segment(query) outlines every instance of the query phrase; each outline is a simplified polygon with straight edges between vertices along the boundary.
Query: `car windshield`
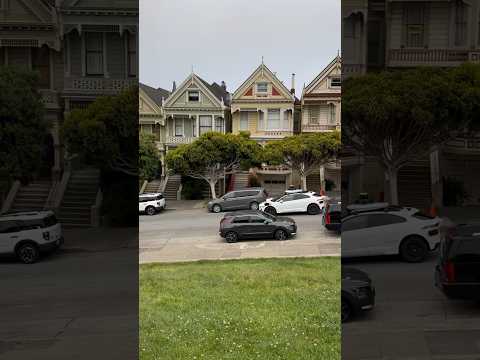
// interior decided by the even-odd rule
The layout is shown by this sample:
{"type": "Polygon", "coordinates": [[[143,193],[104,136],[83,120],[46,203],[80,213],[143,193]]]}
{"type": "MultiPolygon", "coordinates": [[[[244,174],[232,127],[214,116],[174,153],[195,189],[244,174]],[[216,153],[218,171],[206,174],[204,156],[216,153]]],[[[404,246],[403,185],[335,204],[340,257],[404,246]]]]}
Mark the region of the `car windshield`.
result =
{"type": "Polygon", "coordinates": [[[278,196],[274,198],[272,198],[273,203],[274,202],[276,202],[280,200],[286,196],[287,195],[280,195],[282,196],[278,196]]]}
{"type": "Polygon", "coordinates": [[[274,221],[276,220],[276,217],[272,215],[265,212],[263,212],[262,215],[266,218],[271,220],[274,221]]]}

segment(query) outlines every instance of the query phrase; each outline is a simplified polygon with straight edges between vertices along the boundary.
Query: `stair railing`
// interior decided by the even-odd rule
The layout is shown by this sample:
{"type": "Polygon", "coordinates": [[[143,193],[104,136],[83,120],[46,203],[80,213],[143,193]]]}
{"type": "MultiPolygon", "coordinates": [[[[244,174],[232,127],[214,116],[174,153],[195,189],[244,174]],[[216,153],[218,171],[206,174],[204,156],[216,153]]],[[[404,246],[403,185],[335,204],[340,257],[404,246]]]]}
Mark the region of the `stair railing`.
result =
{"type": "Polygon", "coordinates": [[[66,169],[63,174],[62,177],[61,181],[57,184],[55,192],[55,196],[53,200],[53,210],[57,212],[60,208],[63,197],[69,181],[70,179],[71,173],[70,169],[66,169]]]}
{"type": "Polygon", "coordinates": [[[164,193],[169,179],[169,175],[167,173],[164,178],[160,188],[161,190],[160,192],[164,193]]]}
{"type": "Polygon", "coordinates": [[[146,180],[145,179],[140,189],[139,194],[143,194],[147,185],[148,185],[148,181],[146,180]]]}
{"type": "Polygon", "coordinates": [[[13,204],[15,198],[21,185],[20,181],[16,180],[12,185],[6,198],[2,206],[0,213],[4,213],[8,212],[13,204]]]}

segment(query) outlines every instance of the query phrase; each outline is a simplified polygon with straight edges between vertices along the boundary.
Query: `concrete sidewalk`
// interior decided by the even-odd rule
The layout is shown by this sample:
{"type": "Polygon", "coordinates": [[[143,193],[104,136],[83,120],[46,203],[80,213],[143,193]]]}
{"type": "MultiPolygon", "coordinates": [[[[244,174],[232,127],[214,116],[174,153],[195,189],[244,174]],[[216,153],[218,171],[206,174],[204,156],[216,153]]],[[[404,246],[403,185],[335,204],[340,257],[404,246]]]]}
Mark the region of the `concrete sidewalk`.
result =
{"type": "Polygon", "coordinates": [[[167,202],[166,206],[166,210],[186,210],[197,209],[206,208],[206,203],[207,205],[208,200],[171,200],[167,202]]]}

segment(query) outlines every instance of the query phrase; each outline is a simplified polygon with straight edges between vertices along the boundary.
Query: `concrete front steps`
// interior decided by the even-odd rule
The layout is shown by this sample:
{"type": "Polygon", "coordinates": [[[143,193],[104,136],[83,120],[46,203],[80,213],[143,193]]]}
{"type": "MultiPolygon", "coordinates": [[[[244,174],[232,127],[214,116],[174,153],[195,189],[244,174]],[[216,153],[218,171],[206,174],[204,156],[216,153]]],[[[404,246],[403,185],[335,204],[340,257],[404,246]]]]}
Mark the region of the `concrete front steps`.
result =
{"type": "Polygon", "coordinates": [[[26,185],[20,187],[11,206],[10,211],[28,211],[32,210],[36,211],[43,210],[49,195],[52,184],[50,180],[38,180],[26,185]]]}
{"type": "Polygon", "coordinates": [[[176,174],[174,175],[170,175],[168,178],[164,193],[163,195],[167,201],[170,200],[177,200],[177,193],[179,189],[181,182],[181,176],[176,174]]]}
{"type": "Polygon", "coordinates": [[[247,171],[243,171],[241,172],[237,172],[232,176],[234,176],[233,185],[233,190],[240,190],[246,188],[248,188],[249,182],[249,172],[247,171]]]}
{"type": "Polygon", "coordinates": [[[154,193],[161,192],[162,187],[162,183],[163,184],[161,180],[155,179],[157,180],[149,181],[144,190],[144,193],[154,193]]]}
{"type": "Polygon", "coordinates": [[[70,227],[91,227],[91,208],[95,203],[97,194],[99,187],[100,172],[96,169],[83,169],[73,171],[71,175],[66,189],[63,198],[58,214],[59,221],[64,225],[70,227]]]}

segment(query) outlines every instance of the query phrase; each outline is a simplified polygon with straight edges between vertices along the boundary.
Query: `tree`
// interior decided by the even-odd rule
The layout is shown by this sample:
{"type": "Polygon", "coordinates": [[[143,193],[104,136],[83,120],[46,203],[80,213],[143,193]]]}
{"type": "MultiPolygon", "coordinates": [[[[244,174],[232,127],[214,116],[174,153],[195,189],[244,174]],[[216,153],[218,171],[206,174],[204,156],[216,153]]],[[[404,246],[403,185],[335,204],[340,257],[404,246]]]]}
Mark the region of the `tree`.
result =
{"type": "Polygon", "coordinates": [[[155,142],[155,137],[151,134],[140,133],[139,150],[139,178],[142,180],[151,180],[157,176],[159,169],[159,156],[157,148],[155,142]]]}
{"type": "Polygon", "coordinates": [[[374,157],[382,165],[389,183],[391,204],[398,204],[397,174],[400,168],[410,161],[425,156],[434,145],[439,145],[455,136],[456,131],[465,127],[468,122],[469,111],[463,99],[464,91],[460,83],[455,82],[451,72],[443,69],[422,67],[410,70],[376,73],[348,79],[344,82],[342,92],[342,119],[343,143],[354,148],[361,154],[374,157]]]}
{"type": "Polygon", "coordinates": [[[264,161],[275,164],[283,164],[288,166],[299,173],[302,183],[302,187],[305,191],[307,187],[307,176],[319,169],[321,165],[336,158],[341,145],[340,140],[340,134],[337,130],[333,132],[317,133],[307,133],[290,136],[278,141],[269,142],[265,147],[264,161]]]}
{"type": "Polygon", "coordinates": [[[122,173],[132,176],[138,176],[138,88],[134,87],[116,96],[107,96],[99,98],[86,108],[73,110],[63,124],[63,136],[69,153],[77,154],[87,163],[103,169],[122,173]]]}
{"type": "Polygon", "coordinates": [[[38,91],[38,76],[32,72],[12,67],[0,67],[0,144],[0,172],[4,174],[11,179],[27,180],[35,173],[39,171],[42,165],[42,158],[45,151],[45,141],[49,133],[49,124],[45,117],[45,111],[41,95],[38,91]]]}
{"type": "Polygon", "coordinates": [[[203,179],[209,184],[211,192],[213,198],[216,198],[215,186],[219,179],[224,177],[225,172],[233,171],[237,169],[243,161],[256,161],[260,158],[261,146],[257,143],[244,135],[225,134],[214,132],[209,132],[201,136],[193,143],[180,146],[178,148],[167,153],[166,160],[167,167],[173,172],[199,179],[203,179]]]}

